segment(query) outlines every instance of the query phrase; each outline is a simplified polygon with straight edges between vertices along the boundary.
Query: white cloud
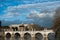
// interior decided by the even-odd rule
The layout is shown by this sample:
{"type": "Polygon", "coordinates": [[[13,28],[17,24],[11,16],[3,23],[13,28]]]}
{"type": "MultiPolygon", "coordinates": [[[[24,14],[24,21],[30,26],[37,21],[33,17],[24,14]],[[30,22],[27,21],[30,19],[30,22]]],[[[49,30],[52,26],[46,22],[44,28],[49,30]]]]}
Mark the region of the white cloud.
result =
{"type": "Polygon", "coordinates": [[[54,15],[54,13],[39,13],[41,14],[37,14],[40,18],[51,17],[55,16],[54,15]]]}
{"type": "Polygon", "coordinates": [[[45,13],[47,14],[43,13],[38,13],[42,10],[47,10],[45,9],[52,10],[53,10],[60,6],[60,1],[57,1],[53,2],[46,2],[42,3],[30,4],[21,5],[15,6],[8,6],[8,8],[2,12],[6,13],[2,15],[2,18],[9,18],[20,17],[21,15],[25,15],[27,13],[29,13],[34,10],[40,10],[38,12],[34,11],[33,13],[37,13],[35,15],[39,16],[41,18],[48,16],[48,17],[52,17],[53,15],[53,13],[45,13]],[[25,14],[23,14],[24,12],[25,14]]]}
{"type": "Polygon", "coordinates": [[[21,14],[17,13],[6,13],[8,14],[4,14],[3,17],[4,18],[12,18],[17,16],[21,16],[21,14]]]}
{"type": "Polygon", "coordinates": [[[56,6],[54,7],[59,6],[60,6],[60,1],[56,1],[52,2],[47,2],[41,3],[29,4],[25,4],[24,6],[24,4],[16,6],[10,6],[6,9],[8,10],[11,9],[9,10],[16,9],[27,8],[37,8],[35,7],[39,8],[48,7],[54,6],[52,7],[56,6]]]}
{"type": "Polygon", "coordinates": [[[22,5],[18,5],[17,8],[29,8],[33,7],[33,8],[37,7],[40,8],[47,7],[51,6],[49,7],[54,6],[59,6],[60,5],[60,1],[56,1],[54,2],[46,2],[42,3],[30,4],[22,5]]]}
{"type": "Polygon", "coordinates": [[[30,13],[27,17],[28,19],[32,19],[34,23],[45,25],[48,25],[49,23],[49,26],[54,18],[55,13],[54,12],[48,13],[41,13],[37,11],[34,12],[33,10],[32,13],[30,13]]]}
{"type": "Polygon", "coordinates": [[[38,18],[43,18],[41,19],[46,18],[53,18],[55,14],[54,12],[50,13],[40,13],[36,11],[32,11],[28,16],[28,18],[33,18],[31,19],[38,18]]]}

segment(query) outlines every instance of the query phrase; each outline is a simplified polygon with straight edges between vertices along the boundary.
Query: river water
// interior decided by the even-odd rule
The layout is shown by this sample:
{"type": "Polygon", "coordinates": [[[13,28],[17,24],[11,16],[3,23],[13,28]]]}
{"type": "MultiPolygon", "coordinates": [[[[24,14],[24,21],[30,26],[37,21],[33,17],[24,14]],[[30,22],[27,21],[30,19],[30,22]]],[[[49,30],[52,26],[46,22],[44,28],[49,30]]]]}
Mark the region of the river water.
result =
{"type": "MultiPolygon", "coordinates": [[[[0,40],[23,40],[20,38],[0,38],[0,40]]],[[[52,38],[52,37],[47,40],[55,40],[55,38],[52,38]]],[[[37,40],[41,40],[43,39],[37,38],[34,39],[37,40]]],[[[23,39],[26,40],[32,40],[29,38],[25,38],[27,39],[23,39]]],[[[45,38],[44,40],[46,40],[45,38]]]]}

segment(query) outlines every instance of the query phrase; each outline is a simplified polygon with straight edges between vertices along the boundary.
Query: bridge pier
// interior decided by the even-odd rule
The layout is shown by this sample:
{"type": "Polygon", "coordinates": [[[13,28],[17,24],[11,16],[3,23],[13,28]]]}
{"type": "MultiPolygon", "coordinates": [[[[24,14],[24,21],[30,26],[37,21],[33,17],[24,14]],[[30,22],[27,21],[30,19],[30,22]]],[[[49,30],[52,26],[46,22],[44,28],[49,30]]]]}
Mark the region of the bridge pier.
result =
{"type": "Polygon", "coordinates": [[[35,40],[35,35],[33,34],[31,34],[31,40],[35,40]]]}
{"type": "Polygon", "coordinates": [[[21,34],[21,40],[24,40],[24,36],[25,35],[21,34]]]}

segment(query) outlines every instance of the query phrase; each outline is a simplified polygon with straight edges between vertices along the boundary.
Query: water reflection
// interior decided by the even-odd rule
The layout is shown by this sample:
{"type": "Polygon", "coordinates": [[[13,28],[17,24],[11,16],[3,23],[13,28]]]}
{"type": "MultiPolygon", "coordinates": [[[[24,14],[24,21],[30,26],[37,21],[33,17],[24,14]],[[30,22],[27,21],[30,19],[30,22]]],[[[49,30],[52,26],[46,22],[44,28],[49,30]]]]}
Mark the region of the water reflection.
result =
{"type": "Polygon", "coordinates": [[[0,40],[5,40],[4,37],[0,37],[0,40]]]}
{"type": "Polygon", "coordinates": [[[42,40],[43,38],[42,34],[38,33],[35,35],[35,40],[42,40]]]}
{"type": "Polygon", "coordinates": [[[24,40],[31,40],[31,35],[29,33],[25,33],[24,36],[24,40]]]}
{"type": "Polygon", "coordinates": [[[49,33],[48,36],[48,40],[55,40],[55,34],[53,33],[49,33]]]}
{"type": "Polygon", "coordinates": [[[15,38],[15,40],[20,40],[20,38],[15,38]]]}
{"type": "Polygon", "coordinates": [[[6,40],[11,40],[11,38],[6,38],[6,40]]]}
{"type": "Polygon", "coordinates": [[[14,35],[15,39],[16,40],[20,40],[20,34],[19,33],[15,33],[15,37],[14,35]]]}
{"type": "Polygon", "coordinates": [[[12,34],[8,33],[6,35],[6,40],[11,40],[11,35],[12,34]]]}

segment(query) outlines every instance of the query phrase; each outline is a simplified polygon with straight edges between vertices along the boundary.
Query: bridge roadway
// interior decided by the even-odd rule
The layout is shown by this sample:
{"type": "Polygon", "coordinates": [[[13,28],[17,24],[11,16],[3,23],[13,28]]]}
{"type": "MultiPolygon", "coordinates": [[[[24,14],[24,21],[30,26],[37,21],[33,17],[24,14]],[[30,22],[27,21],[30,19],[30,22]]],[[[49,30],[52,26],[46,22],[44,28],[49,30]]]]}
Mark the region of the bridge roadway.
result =
{"type": "Polygon", "coordinates": [[[40,33],[43,37],[43,39],[41,40],[48,40],[48,34],[50,33],[54,33],[54,31],[52,30],[44,30],[40,31],[5,31],[4,33],[6,38],[6,34],[9,33],[11,34],[11,37],[14,37],[15,33],[19,33],[19,35],[20,35],[22,39],[20,40],[25,40],[23,38],[25,33],[29,33],[31,35],[32,39],[32,40],[36,40],[34,39],[35,35],[35,34],[40,33]]]}

